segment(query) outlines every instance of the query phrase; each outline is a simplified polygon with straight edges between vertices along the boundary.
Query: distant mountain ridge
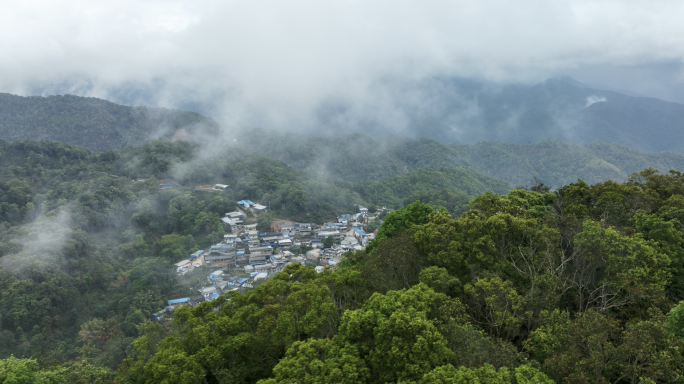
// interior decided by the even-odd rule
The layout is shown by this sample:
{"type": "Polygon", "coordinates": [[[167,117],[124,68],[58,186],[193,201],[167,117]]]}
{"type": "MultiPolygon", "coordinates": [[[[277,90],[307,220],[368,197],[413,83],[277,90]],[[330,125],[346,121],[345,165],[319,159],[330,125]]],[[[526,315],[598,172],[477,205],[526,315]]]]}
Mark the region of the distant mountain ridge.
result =
{"type": "Polygon", "coordinates": [[[68,95],[43,97],[23,97],[0,92],[0,138],[14,141],[26,139],[59,141],[83,146],[96,151],[103,151],[135,145],[158,139],[171,139],[174,135],[181,136],[183,131],[196,135],[205,134],[216,135],[218,131],[218,124],[212,120],[194,112],[171,110],[156,108],[122,106],[105,100],[68,95]]]}
{"type": "MultiPolygon", "coordinates": [[[[684,152],[684,105],[646,97],[640,97],[582,83],[567,77],[557,77],[532,86],[521,84],[498,84],[463,78],[429,78],[411,83],[388,81],[382,84],[382,91],[394,98],[391,103],[405,117],[406,127],[401,128],[380,120],[356,129],[374,138],[398,134],[409,137],[427,137],[448,144],[468,144],[493,141],[520,144],[526,144],[555,139],[579,143],[603,142],[614,143],[648,152],[684,152]]],[[[194,112],[119,105],[105,100],[75,96],[21,97],[0,92],[0,137],[10,140],[31,139],[55,140],[84,146],[97,151],[126,147],[156,139],[185,138],[215,142],[220,126],[211,119],[194,112]]],[[[346,107],[333,104],[319,112],[322,133],[355,131],[345,126],[326,131],[326,122],[354,120],[345,118],[346,107]]]]}
{"type": "MultiPolygon", "coordinates": [[[[458,78],[430,78],[408,85],[398,82],[385,84],[387,94],[398,95],[392,101],[403,114],[407,122],[402,135],[415,137],[426,136],[445,143],[463,144],[487,141],[496,141],[523,144],[555,139],[581,143],[600,141],[615,143],[650,152],[684,152],[684,105],[646,97],[640,97],[590,86],[566,77],[559,77],[531,86],[520,84],[496,84],[478,80],[458,78]]],[[[372,136],[394,134],[396,130],[392,127],[374,129],[370,127],[365,132],[372,136]]]]}
{"type": "Polygon", "coordinates": [[[527,144],[488,142],[472,144],[447,144],[425,137],[413,139],[396,137],[373,138],[358,133],[335,138],[323,138],[305,135],[295,135],[254,129],[239,142],[240,146],[251,151],[280,160],[294,168],[315,170],[352,182],[368,182],[402,175],[422,168],[457,167],[467,167],[475,171],[504,180],[516,186],[528,185],[536,178],[551,186],[561,186],[581,179],[591,184],[607,180],[624,181],[629,174],[651,167],[665,173],[672,169],[684,170],[684,154],[672,153],[648,153],[617,144],[600,142],[579,144],[558,140],[549,140],[527,144]]]}

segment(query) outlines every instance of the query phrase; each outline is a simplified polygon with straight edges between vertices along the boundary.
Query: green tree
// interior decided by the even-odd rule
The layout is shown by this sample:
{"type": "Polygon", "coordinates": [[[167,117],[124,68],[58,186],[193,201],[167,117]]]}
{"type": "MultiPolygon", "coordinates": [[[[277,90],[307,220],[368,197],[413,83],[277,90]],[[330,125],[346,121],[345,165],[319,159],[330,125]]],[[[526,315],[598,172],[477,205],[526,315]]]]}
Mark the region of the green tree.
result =
{"type": "Polygon", "coordinates": [[[271,212],[266,212],[259,214],[257,218],[257,230],[264,233],[272,232],[273,231],[272,226],[273,216],[271,212]]]}
{"type": "MultiPolygon", "coordinates": [[[[336,324],[330,317],[335,311],[329,287],[315,283],[316,271],[298,264],[291,264],[254,290],[246,294],[230,294],[230,301],[216,300],[201,305],[193,309],[181,308],[174,313],[175,323],[184,328],[182,339],[174,336],[156,346],[155,358],[148,361],[140,368],[138,361],[148,359],[143,352],[127,363],[134,368],[129,375],[146,377],[147,382],[158,382],[166,366],[177,359],[187,358],[192,379],[200,375],[238,382],[254,382],[269,375],[272,369],[285,354],[286,349],[295,342],[332,335],[336,324]]],[[[139,351],[149,350],[142,343],[139,351]]]]}
{"type": "Polygon", "coordinates": [[[442,293],[452,297],[458,297],[462,291],[462,285],[457,277],[450,276],[446,269],[435,266],[430,266],[420,271],[419,278],[420,282],[435,290],[435,292],[442,293]]]}
{"type": "Polygon", "coordinates": [[[331,248],[334,244],[338,244],[341,242],[333,237],[335,236],[330,235],[330,236],[323,238],[322,241],[324,248],[331,248]]]}
{"type": "Polygon", "coordinates": [[[7,359],[0,361],[0,383],[5,384],[68,384],[66,369],[58,366],[51,367],[48,369],[42,369],[34,359],[17,359],[12,356],[7,359]]]}
{"type": "Polygon", "coordinates": [[[574,282],[579,292],[577,297],[580,310],[594,307],[602,311],[607,309],[623,307],[627,305],[646,305],[663,301],[665,288],[670,277],[669,270],[670,259],[666,254],[661,253],[643,238],[622,236],[613,228],[602,228],[600,224],[592,221],[584,221],[583,231],[575,236],[574,244],[578,254],[577,271],[574,282]]]}
{"type": "Polygon", "coordinates": [[[295,342],[288,350],[285,356],[273,370],[275,378],[258,381],[262,384],[290,383],[313,384],[353,384],[366,382],[370,375],[370,371],[363,360],[358,357],[358,351],[352,347],[341,347],[329,339],[310,339],[312,340],[295,342]]]}
{"type": "Polygon", "coordinates": [[[191,251],[194,247],[194,238],[190,235],[185,236],[173,234],[161,236],[159,244],[160,248],[160,255],[171,261],[175,262],[189,257],[191,251]]]}
{"type": "Polygon", "coordinates": [[[519,328],[522,324],[524,319],[526,303],[525,299],[519,295],[514,286],[511,282],[505,281],[497,277],[492,278],[481,279],[472,284],[466,284],[464,288],[465,293],[470,297],[469,307],[474,319],[479,323],[483,325],[486,331],[493,335],[509,339],[518,334],[519,328]]]}
{"type": "Polygon", "coordinates": [[[385,218],[382,225],[379,229],[376,238],[367,246],[367,252],[372,252],[377,246],[383,240],[394,236],[399,233],[415,225],[427,224],[428,216],[435,210],[427,204],[422,204],[417,201],[405,207],[391,212],[385,218]]]}
{"type": "Polygon", "coordinates": [[[512,371],[506,367],[502,367],[498,369],[489,364],[485,364],[481,367],[474,369],[469,369],[462,366],[457,369],[449,364],[435,369],[424,376],[419,382],[421,384],[494,384],[553,384],[554,382],[545,375],[529,365],[523,365],[512,371]]]}

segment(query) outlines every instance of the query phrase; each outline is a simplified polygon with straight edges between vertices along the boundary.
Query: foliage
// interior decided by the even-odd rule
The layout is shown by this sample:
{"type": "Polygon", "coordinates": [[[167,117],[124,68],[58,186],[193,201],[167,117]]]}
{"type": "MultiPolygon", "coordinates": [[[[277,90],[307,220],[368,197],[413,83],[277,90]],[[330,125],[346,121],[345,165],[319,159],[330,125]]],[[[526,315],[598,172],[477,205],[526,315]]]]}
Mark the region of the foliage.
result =
{"type": "Polygon", "coordinates": [[[622,183],[609,181],[591,185],[580,180],[553,191],[539,186],[495,193],[473,188],[468,206],[457,189],[439,184],[439,180],[487,180],[464,169],[436,168],[380,183],[351,184],[289,167],[283,163],[236,150],[206,159],[197,144],[160,142],[98,154],[82,148],[52,142],[0,142],[0,357],[5,371],[14,371],[35,382],[112,381],[114,369],[120,382],[365,382],[369,383],[445,381],[557,382],[682,382],[684,373],[681,303],[684,299],[684,176],[676,170],[664,175],[648,168],[622,183]],[[220,218],[242,199],[271,203],[272,211],[256,216],[262,230],[276,217],[324,222],[362,203],[370,191],[387,191],[395,202],[414,195],[418,200],[388,213],[368,249],[345,256],[345,267],[320,273],[295,263],[246,294],[231,293],[196,307],[176,310],[171,326],[150,322],[149,315],[163,307],[165,298],[191,296],[193,291],[179,284],[172,264],[220,240],[226,231],[220,218]],[[209,192],[191,187],[220,181],[231,185],[231,191],[209,192]],[[410,181],[424,176],[438,185],[412,188],[410,181]],[[174,187],[160,189],[160,180],[172,180],[174,187]]]}
{"type": "Polygon", "coordinates": [[[464,167],[442,167],[431,169],[432,168],[419,169],[403,175],[377,181],[357,184],[356,188],[360,195],[367,201],[395,208],[401,205],[418,201],[438,207],[443,206],[450,212],[455,214],[463,212],[468,202],[468,196],[473,197],[477,194],[486,191],[501,193],[507,192],[512,187],[507,182],[472,170],[464,167]]]}
{"type": "Polygon", "coordinates": [[[266,233],[271,232],[273,231],[272,226],[273,215],[269,212],[268,212],[260,214],[257,218],[257,229],[259,232],[266,233]]]}
{"type": "Polygon", "coordinates": [[[410,228],[414,225],[420,225],[426,223],[430,214],[435,210],[428,205],[416,201],[404,208],[392,211],[386,216],[382,225],[379,229],[376,237],[367,248],[367,252],[372,252],[380,242],[410,228]]]}
{"type": "Polygon", "coordinates": [[[81,145],[97,151],[103,151],[135,145],[152,140],[154,136],[171,138],[177,130],[182,129],[190,133],[217,133],[218,125],[212,120],[193,112],[118,105],[105,100],[68,95],[61,95],[45,97],[23,97],[0,92],[0,118],[3,122],[0,126],[0,137],[10,140],[18,140],[38,138],[60,141],[75,145],[81,145]]]}
{"type": "MultiPolygon", "coordinates": [[[[242,143],[246,149],[280,160],[296,169],[316,171],[324,170],[327,175],[368,187],[374,181],[394,178],[392,182],[378,185],[400,186],[400,191],[407,191],[412,187],[395,181],[408,179],[400,176],[418,170],[413,179],[419,182],[423,190],[417,189],[400,199],[408,198],[410,194],[441,190],[445,187],[433,186],[416,176],[422,174],[440,182],[446,179],[439,177],[432,177],[430,172],[419,171],[426,168],[448,168],[450,174],[461,174],[466,188],[473,185],[479,180],[483,182],[497,178],[516,186],[527,185],[536,179],[553,188],[557,188],[580,179],[592,184],[607,180],[626,181],[630,174],[648,168],[665,170],[674,169],[684,169],[684,155],[677,153],[677,145],[669,153],[651,153],[633,149],[639,146],[626,146],[622,143],[606,143],[616,136],[611,135],[577,144],[559,140],[550,140],[535,134],[521,144],[491,141],[491,137],[475,140],[475,144],[450,144],[439,138],[435,139],[427,138],[372,137],[358,134],[325,138],[280,132],[251,130],[242,143]],[[467,167],[475,178],[467,177],[468,173],[461,167],[467,167]],[[271,139],[262,140],[266,135],[271,139]]],[[[371,188],[372,194],[368,197],[376,197],[381,204],[391,204],[392,197],[381,193],[385,188],[371,188]]],[[[463,192],[471,198],[482,189],[472,194],[454,183],[455,190],[463,192]]],[[[488,188],[492,192],[506,192],[488,188]]],[[[517,135],[513,140],[521,140],[517,135]]],[[[410,198],[409,203],[418,198],[410,198]]]]}

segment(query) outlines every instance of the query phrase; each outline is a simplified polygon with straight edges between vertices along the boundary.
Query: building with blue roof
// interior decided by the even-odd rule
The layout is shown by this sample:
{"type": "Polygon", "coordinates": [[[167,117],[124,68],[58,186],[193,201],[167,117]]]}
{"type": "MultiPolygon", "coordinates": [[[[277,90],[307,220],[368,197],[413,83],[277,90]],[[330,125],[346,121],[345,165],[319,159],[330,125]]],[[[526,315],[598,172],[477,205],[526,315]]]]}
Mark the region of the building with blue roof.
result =
{"type": "Polygon", "coordinates": [[[185,297],[187,298],[182,298],[178,299],[168,300],[168,304],[171,305],[176,304],[185,303],[190,301],[190,297],[185,297]]]}

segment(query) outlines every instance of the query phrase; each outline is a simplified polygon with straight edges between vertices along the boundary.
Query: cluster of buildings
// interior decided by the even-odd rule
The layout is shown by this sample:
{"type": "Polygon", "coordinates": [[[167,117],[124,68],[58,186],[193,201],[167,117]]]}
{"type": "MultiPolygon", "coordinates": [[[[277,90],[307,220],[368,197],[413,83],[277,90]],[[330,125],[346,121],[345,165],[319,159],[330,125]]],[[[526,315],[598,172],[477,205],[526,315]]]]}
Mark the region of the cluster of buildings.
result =
{"type": "Polygon", "coordinates": [[[229,291],[253,287],[253,283],[266,280],[292,262],[313,264],[319,273],[329,266],[333,267],[339,264],[344,253],[364,249],[368,242],[375,237],[375,233],[366,233],[363,229],[364,223],[374,218],[369,216],[367,208],[361,207],[358,214],[344,214],[337,217],[337,221],[320,225],[312,223],[294,223],[277,228],[278,232],[259,233],[256,228],[256,224],[248,224],[244,222],[245,215],[241,209],[250,209],[257,212],[268,208],[248,200],[242,200],[237,204],[242,208],[237,211],[226,213],[222,220],[228,230],[222,241],[204,250],[200,250],[175,264],[177,273],[183,275],[197,267],[207,267],[214,270],[207,277],[207,286],[198,289],[198,296],[169,300],[169,306],[154,315],[158,320],[171,313],[179,306],[187,305],[194,306],[202,302],[212,300],[229,291]],[[324,244],[333,238],[333,245],[326,248],[324,244]],[[304,249],[309,250],[304,254],[300,253],[304,249]],[[292,252],[294,246],[298,254],[292,252]],[[231,275],[225,272],[232,271],[231,275]]]}

